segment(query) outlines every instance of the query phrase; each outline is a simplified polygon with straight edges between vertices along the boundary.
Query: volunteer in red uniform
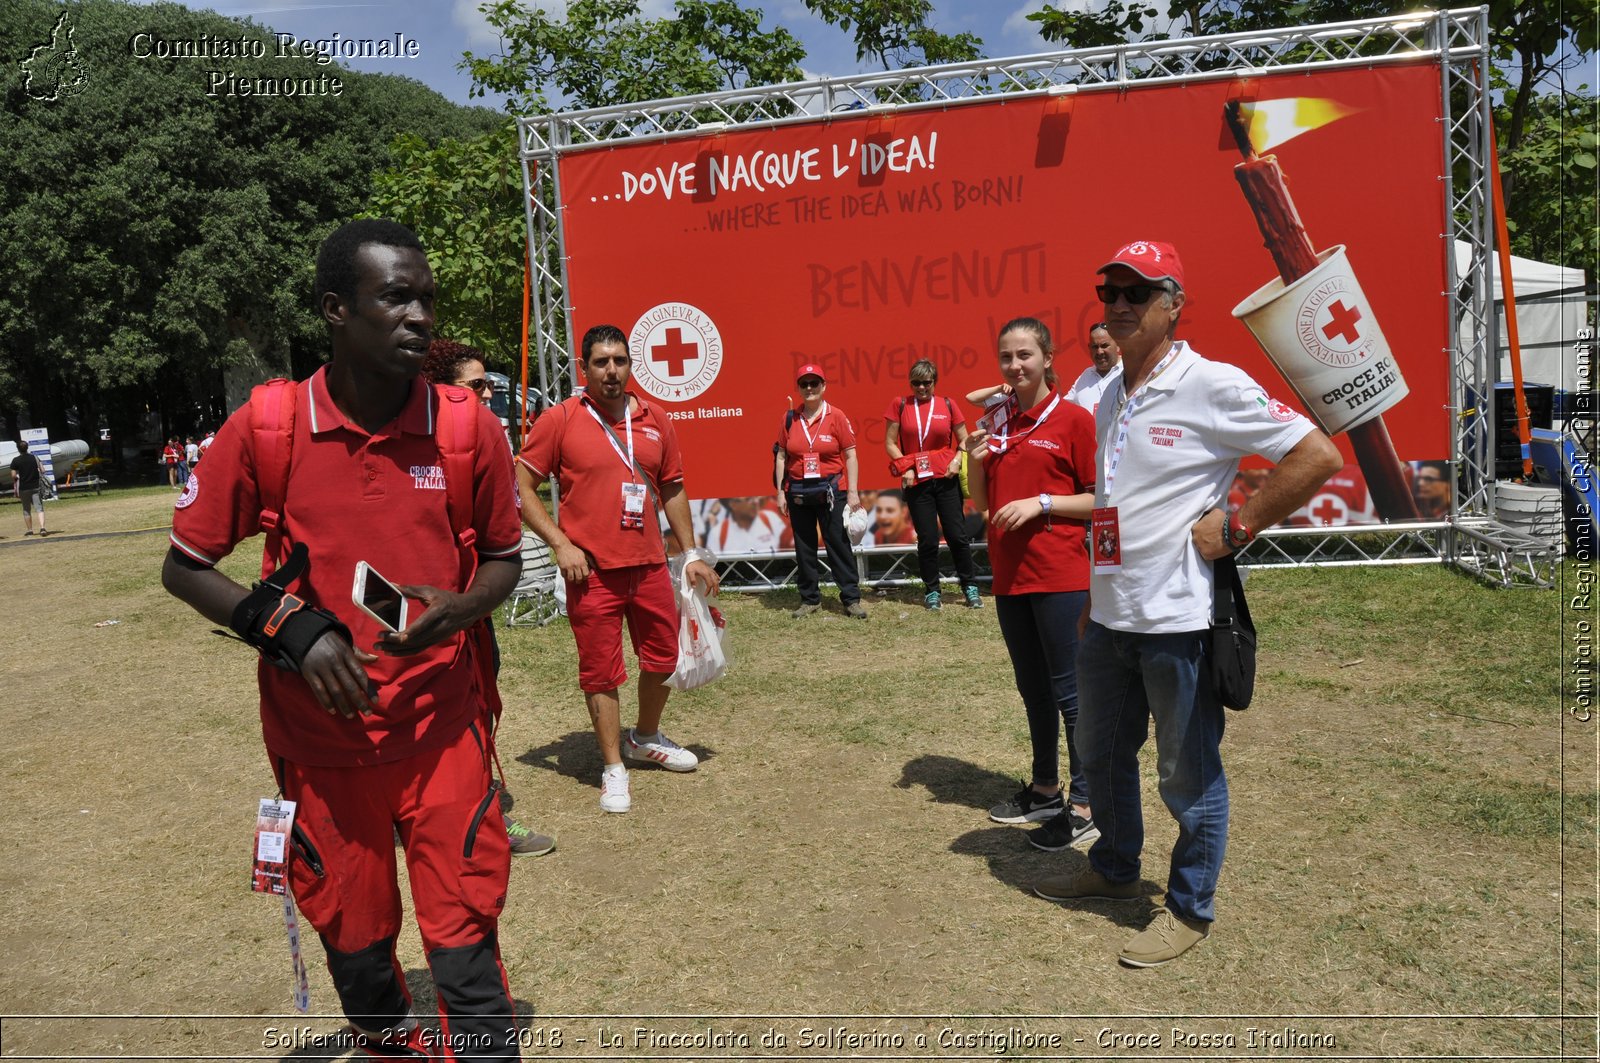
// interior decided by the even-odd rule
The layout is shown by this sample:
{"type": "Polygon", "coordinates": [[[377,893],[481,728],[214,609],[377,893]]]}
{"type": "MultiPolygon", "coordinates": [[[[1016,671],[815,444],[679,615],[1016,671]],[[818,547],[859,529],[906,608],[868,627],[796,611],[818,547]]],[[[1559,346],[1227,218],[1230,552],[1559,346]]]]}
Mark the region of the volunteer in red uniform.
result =
{"type": "MultiPolygon", "coordinates": [[[[664,682],[677,668],[679,623],[676,593],[668,569],[657,510],[658,503],[678,544],[693,547],[692,520],[684,487],[682,455],[670,417],[627,390],[632,365],[625,335],[613,325],[591,327],[581,342],[586,391],[559,404],[536,421],[519,459],[517,474],[524,522],[549,545],[566,583],[567,609],[579,655],[579,679],[603,760],[600,806],[605,812],[624,813],[631,809],[631,785],[623,759],[685,773],[696,769],[699,759],[659,730],[670,689],[664,682]],[[627,678],[621,646],[621,626],[625,617],[640,669],[637,724],[625,735],[621,734],[619,688],[627,678]],[[537,487],[553,477],[559,489],[559,525],[537,493],[537,487]]],[[[720,581],[711,566],[697,558],[685,562],[688,575],[705,594],[715,594],[720,581]]]]}
{"type": "Polygon", "coordinates": [[[342,226],[321,245],[315,275],[321,313],[331,333],[332,362],[304,382],[278,385],[294,413],[282,433],[256,431],[252,404],[238,410],[218,433],[206,460],[178,501],[162,582],[213,623],[227,624],[264,655],[259,668],[263,733],[283,795],[298,803],[289,873],[293,895],[322,940],[340,1000],[367,1054],[381,1058],[519,1059],[513,1009],[496,937],[509,874],[509,851],[492,776],[487,721],[492,678],[467,631],[510,594],[518,575],[520,547],[511,462],[492,414],[472,403],[478,426],[472,452],[471,537],[453,528],[445,468],[465,454],[448,455],[435,435],[451,396],[418,380],[433,321],[434,282],[416,235],[392,222],[365,219],[342,226]],[[418,1029],[395,947],[401,916],[392,834],[397,831],[404,847],[416,915],[439,999],[444,1038],[418,1029]],[[261,480],[276,466],[264,447],[285,445],[293,458],[278,465],[283,477],[277,572],[250,592],[213,567],[238,543],[264,529],[261,480]],[[386,632],[350,601],[359,561],[367,562],[414,599],[405,631],[386,632]],[[475,558],[462,554],[475,535],[475,558]]]}
{"type": "Polygon", "coordinates": [[[931,610],[941,609],[940,578],[938,559],[941,524],[968,608],[981,608],[971,548],[966,535],[956,447],[961,447],[968,435],[964,415],[947,399],[934,395],[938,370],[931,360],[921,359],[909,371],[910,396],[894,399],[886,412],[885,448],[889,457],[891,473],[899,476],[916,537],[920,575],[925,587],[925,607],[931,610]]]}
{"type": "Polygon", "coordinates": [[[1072,741],[1077,714],[1076,647],[1078,622],[1087,598],[1089,572],[1084,533],[1093,505],[1095,439],[1093,415],[1053,389],[1053,346],[1047,326],[1033,318],[1018,318],[1006,324],[999,335],[999,366],[1010,394],[993,406],[967,441],[970,492],[980,509],[988,510],[988,545],[998,621],[1012,661],[1016,685],[1026,708],[1032,748],[1032,777],[1014,797],[990,810],[990,819],[1005,823],[1045,822],[1028,836],[1034,847],[1054,852],[1098,837],[1088,805],[1088,788],[1072,741]],[[1063,724],[1069,753],[1070,787],[1063,795],[1058,747],[1063,724]]]}
{"type": "Polygon", "coordinates": [[[847,615],[864,620],[868,614],[862,605],[855,559],[844,525],[845,509],[860,507],[855,433],[847,414],[825,401],[826,379],[819,365],[806,364],[796,374],[802,398],[801,406],[787,412],[774,450],[779,509],[789,517],[797,561],[797,584],[802,602],[791,614],[799,619],[820,609],[819,529],[827,548],[829,564],[847,615]]]}

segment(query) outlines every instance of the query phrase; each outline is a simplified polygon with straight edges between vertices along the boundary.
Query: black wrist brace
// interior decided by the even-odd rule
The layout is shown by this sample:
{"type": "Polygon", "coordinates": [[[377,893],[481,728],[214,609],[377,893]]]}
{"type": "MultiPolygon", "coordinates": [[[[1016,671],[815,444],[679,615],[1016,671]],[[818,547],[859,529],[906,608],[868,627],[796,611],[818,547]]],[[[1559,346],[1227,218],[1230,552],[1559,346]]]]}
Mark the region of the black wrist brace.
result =
{"type": "Polygon", "coordinates": [[[311,606],[297,596],[286,592],[285,587],[302,573],[308,564],[307,549],[298,543],[291,552],[290,559],[267,579],[257,583],[249,594],[236,606],[230,621],[231,629],[275,666],[298,673],[306,655],[323,634],[332,629],[353,645],[352,632],[331,613],[311,606]]]}

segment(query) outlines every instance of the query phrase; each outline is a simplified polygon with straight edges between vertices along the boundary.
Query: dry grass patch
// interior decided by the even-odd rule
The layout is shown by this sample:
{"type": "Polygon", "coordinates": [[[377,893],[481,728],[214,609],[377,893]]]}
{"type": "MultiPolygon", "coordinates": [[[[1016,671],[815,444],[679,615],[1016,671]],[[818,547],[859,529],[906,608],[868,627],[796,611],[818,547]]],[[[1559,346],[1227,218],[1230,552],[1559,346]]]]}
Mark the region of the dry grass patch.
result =
{"type": "MultiPolygon", "coordinates": [[[[514,988],[539,1027],[563,1026],[565,1055],[582,1055],[600,1030],[738,1028],[739,1021],[552,1018],[559,1015],[1059,1015],[1013,1025],[1066,1036],[1065,1053],[1097,1054],[1100,1031],[1159,1032],[1171,1052],[1172,1026],[1244,1038],[1246,1028],[1324,1030],[1350,1055],[1557,1053],[1562,1029],[1554,1016],[1593,1005],[1593,878],[1562,881],[1562,846],[1581,850],[1595,835],[1594,779],[1571,768],[1594,734],[1573,735],[1564,774],[1556,656],[1559,602],[1553,594],[1489,591],[1438,568],[1256,574],[1249,587],[1267,651],[1257,708],[1230,716],[1225,752],[1236,809],[1214,935],[1181,963],[1151,972],[1120,969],[1113,957],[1147,913],[1141,904],[1052,905],[1027,890],[1034,877],[1082,863],[1081,854],[1043,855],[983,815],[1027,767],[1026,731],[992,610],[923,612],[909,594],[869,600],[866,624],[830,612],[793,622],[793,593],[727,597],[735,671],[713,687],[671,699],[666,729],[705,760],[699,773],[635,772],[633,814],[606,817],[597,810],[597,757],[575,681],[575,655],[566,623],[501,632],[507,714],[498,745],[520,818],[561,838],[554,856],[516,862],[501,943],[514,988]]],[[[6,1053],[72,1054],[262,1054],[262,1029],[286,1024],[287,952],[276,904],[246,889],[254,801],[273,785],[258,734],[251,658],[159,589],[157,537],[68,540],[0,550],[0,596],[24,619],[5,658],[7,759],[1,780],[0,1013],[241,1014],[255,1019],[92,1022],[6,1020],[6,1053]]],[[[1146,772],[1146,887],[1158,899],[1174,830],[1146,772]]],[[[932,1034],[938,1020],[856,1019],[852,1030],[932,1034]]],[[[407,931],[401,953],[426,1008],[430,1003],[419,942],[407,931]]],[[[840,1021],[750,1020],[742,1029],[796,1033],[840,1021]]],[[[313,1010],[337,1010],[325,973],[313,967],[313,1010]]],[[[227,564],[247,578],[259,554],[247,547],[227,564]]],[[[962,1029],[1005,1028],[1005,1020],[957,1020],[962,1029]]]]}

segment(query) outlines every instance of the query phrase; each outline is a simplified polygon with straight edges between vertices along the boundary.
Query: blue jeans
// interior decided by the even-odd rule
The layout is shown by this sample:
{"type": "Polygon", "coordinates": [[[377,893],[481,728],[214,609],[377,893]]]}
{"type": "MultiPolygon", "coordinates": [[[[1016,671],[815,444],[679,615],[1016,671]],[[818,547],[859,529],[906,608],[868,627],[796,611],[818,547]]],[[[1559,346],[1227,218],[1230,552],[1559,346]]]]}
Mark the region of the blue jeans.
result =
{"type": "Polygon", "coordinates": [[[1165,905],[1180,917],[1205,921],[1214,920],[1214,895],[1225,853],[1229,808],[1227,785],[1220,755],[1225,711],[1212,692],[1206,662],[1208,631],[1147,635],[1113,631],[1091,621],[1079,646],[1079,684],[1083,706],[1076,731],[1095,819],[1101,834],[1088,853],[1090,865],[1114,883],[1138,880],[1143,837],[1138,756],[1154,718],[1158,756],[1158,785],[1161,798],[1180,826],[1171,857],[1165,905]]]}
{"type": "Polygon", "coordinates": [[[995,598],[998,623],[1012,661],[1016,685],[1026,710],[1032,748],[1032,782],[1048,785],[1060,780],[1058,746],[1060,730],[1064,726],[1068,747],[1070,782],[1067,797],[1070,804],[1092,804],[1090,788],[1082,767],[1075,729],[1079,714],[1079,693],[1076,630],[1088,592],[1075,591],[1000,595],[995,598]]]}

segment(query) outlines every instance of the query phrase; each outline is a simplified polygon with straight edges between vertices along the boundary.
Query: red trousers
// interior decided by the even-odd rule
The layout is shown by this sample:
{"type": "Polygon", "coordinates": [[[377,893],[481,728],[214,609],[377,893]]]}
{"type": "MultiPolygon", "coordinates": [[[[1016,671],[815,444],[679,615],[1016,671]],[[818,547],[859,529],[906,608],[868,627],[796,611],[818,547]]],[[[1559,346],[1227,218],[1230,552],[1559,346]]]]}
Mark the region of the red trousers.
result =
{"type": "Polygon", "coordinates": [[[484,725],[474,722],[447,746],[395,762],[365,767],[317,767],[279,760],[279,782],[286,798],[297,802],[290,877],[294,896],[306,918],[322,937],[330,969],[346,1014],[358,1029],[377,1033],[404,1022],[412,999],[394,952],[402,917],[393,834],[398,830],[404,849],[416,918],[437,989],[446,1045],[458,1059],[518,1059],[513,1002],[499,956],[496,931],[509,880],[510,850],[492,771],[492,752],[484,725]]]}

